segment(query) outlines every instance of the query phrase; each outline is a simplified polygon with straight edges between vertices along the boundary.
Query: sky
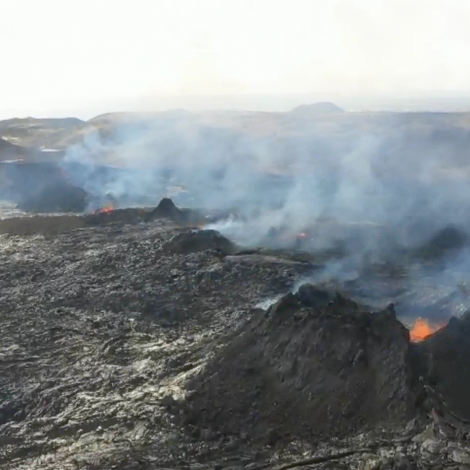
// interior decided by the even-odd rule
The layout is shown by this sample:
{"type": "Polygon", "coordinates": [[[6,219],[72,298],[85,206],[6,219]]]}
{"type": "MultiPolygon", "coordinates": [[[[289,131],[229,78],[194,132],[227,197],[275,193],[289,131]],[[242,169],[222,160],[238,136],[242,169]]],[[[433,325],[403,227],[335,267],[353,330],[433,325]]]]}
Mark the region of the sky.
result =
{"type": "Polygon", "coordinates": [[[237,102],[238,96],[245,107],[263,107],[261,96],[307,96],[344,99],[359,97],[413,98],[426,97],[470,97],[470,0],[73,0],[0,0],[3,19],[0,36],[2,66],[0,76],[0,118],[19,116],[91,115],[117,109],[158,109],[164,107],[208,107],[237,102]]]}

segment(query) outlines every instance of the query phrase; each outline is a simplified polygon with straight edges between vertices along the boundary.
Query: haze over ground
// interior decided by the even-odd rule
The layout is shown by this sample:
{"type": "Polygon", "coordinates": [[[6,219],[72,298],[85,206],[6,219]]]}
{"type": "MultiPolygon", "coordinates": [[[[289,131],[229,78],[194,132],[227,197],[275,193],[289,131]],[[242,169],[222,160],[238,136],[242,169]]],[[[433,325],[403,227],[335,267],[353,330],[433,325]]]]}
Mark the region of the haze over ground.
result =
{"type": "Polygon", "coordinates": [[[0,31],[4,72],[0,77],[0,119],[28,115],[38,117],[72,115],[88,118],[100,113],[121,110],[158,110],[179,107],[190,109],[222,108],[284,111],[302,103],[328,99],[350,109],[378,108],[399,109],[461,110],[470,109],[470,59],[468,55],[470,4],[467,0],[328,0],[131,0],[110,1],[17,0],[1,4],[5,21],[0,31]]]}

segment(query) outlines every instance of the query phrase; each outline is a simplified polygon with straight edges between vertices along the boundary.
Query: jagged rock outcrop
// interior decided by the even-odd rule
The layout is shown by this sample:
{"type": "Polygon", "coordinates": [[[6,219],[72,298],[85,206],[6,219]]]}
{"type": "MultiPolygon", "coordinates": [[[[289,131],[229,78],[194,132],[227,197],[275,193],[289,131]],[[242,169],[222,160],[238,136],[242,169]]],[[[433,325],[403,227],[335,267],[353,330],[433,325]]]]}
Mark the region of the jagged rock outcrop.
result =
{"type": "Polygon", "coordinates": [[[302,286],[297,294],[289,294],[270,307],[267,312],[257,311],[236,334],[203,375],[196,378],[193,384],[194,392],[187,415],[190,422],[216,429],[224,434],[240,435],[247,429],[253,438],[268,437],[275,440],[324,435],[337,436],[348,432],[400,424],[415,415],[420,392],[408,330],[398,321],[392,308],[373,313],[354,302],[334,293],[320,290],[313,286],[302,286]]]}
{"type": "Polygon", "coordinates": [[[237,247],[235,244],[215,230],[193,230],[191,231],[186,231],[177,235],[165,246],[167,250],[177,253],[192,253],[210,250],[218,252],[223,255],[231,255],[237,252],[237,247]]]}
{"type": "Polygon", "coordinates": [[[155,209],[154,209],[148,214],[146,219],[149,221],[159,219],[169,219],[176,222],[181,223],[192,223],[196,222],[200,220],[202,216],[196,211],[184,208],[178,208],[170,198],[163,198],[155,209]]]}
{"type": "Polygon", "coordinates": [[[422,374],[430,385],[440,394],[450,411],[470,423],[470,366],[470,311],[459,318],[451,318],[447,326],[439,330],[426,340],[417,345],[421,358],[422,374]]]}

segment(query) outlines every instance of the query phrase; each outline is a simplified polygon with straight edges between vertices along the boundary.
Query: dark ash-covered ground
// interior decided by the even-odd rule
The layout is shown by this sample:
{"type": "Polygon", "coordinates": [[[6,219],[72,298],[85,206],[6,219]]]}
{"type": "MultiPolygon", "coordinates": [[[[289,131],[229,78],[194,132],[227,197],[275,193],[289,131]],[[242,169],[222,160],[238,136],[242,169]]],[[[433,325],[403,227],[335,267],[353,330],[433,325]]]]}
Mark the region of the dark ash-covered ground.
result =
{"type": "MultiPolygon", "coordinates": [[[[408,331],[400,324],[391,308],[376,313],[340,295],[311,288],[283,298],[266,311],[257,307],[272,303],[317,268],[313,260],[265,252],[244,252],[212,231],[199,232],[167,220],[135,221],[130,226],[120,222],[108,225],[82,223],[40,234],[0,235],[0,469],[23,469],[246,468],[251,470],[316,456],[351,453],[333,462],[311,461],[310,468],[463,468],[470,463],[470,452],[467,447],[468,418],[457,396],[444,396],[456,384],[445,375],[447,356],[439,352],[444,340],[418,347],[409,343],[408,331]]],[[[461,333],[468,320],[462,319],[455,328],[461,333]]]]}
{"type": "Polygon", "coordinates": [[[209,356],[211,349],[208,344],[229,325],[246,315],[257,302],[289,288],[293,281],[306,268],[298,264],[281,265],[268,262],[262,265],[227,259],[222,262],[215,252],[177,254],[165,245],[179,230],[168,223],[156,222],[150,225],[85,228],[56,236],[4,237],[1,242],[1,357],[1,455],[4,468],[40,468],[50,460],[59,468],[74,465],[74,460],[93,461],[107,458],[118,462],[128,449],[150,443],[155,447],[157,462],[185,460],[185,452],[169,444],[180,440],[191,448],[202,445],[179,437],[180,430],[172,424],[172,415],[163,411],[171,396],[184,397],[183,383],[209,356]]]}

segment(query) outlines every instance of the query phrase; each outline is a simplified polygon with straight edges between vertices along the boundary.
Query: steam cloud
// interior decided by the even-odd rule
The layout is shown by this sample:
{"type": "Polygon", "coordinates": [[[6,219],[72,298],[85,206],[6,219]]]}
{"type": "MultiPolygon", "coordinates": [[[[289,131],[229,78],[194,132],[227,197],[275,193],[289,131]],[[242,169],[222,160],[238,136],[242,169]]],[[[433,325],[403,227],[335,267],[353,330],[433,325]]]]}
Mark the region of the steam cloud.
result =
{"type": "MultiPolygon", "coordinates": [[[[391,114],[374,116],[343,113],[340,119],[331,118],[307,120],[286,114],[276,132],[241,130],[238,126],[206,124],[200,115],[183,112],[173,112],[114,123],[106,136],[97,131],[86,138],[83,143],[69,148],[65,161],[65,169],[72,180],[94,194],[95,204],[111,194],[122,206],[155,205],[162,197],[171,196],[177,205],[232,212],[231,216],[211,227],[245,245],[258,245],[266,241],[271,229],[281,229],[293,235],[306,230],[313,232],[311,249],[331,249],[341,242],[345,248],[349,276],[360,268],[365,259],[375,261],[391,259],[402,249],[418,246],[441,229],[453,224],[469,231],[470,188],[465,160],[468,138],[464,130],[438,116],[391,114]],[[103,173],[96,161],[115,165],[115,171],[103,173]]],[[[464,251],[458,262],[460,267],[467,266],[468,255],[464,251]]],[[[337,276],[344,265],[328,267],[333,276],[337,276]]],[[[243,120],[243,115],[235,115],[234,120],[243,120]]]]}
{"type": "Polygon", "coordinates": [[[70,147],[65,158],[65,169],[71,178],[98,198],[111,194],[123,205],[153,204],[173,190],[174,200],[192,206],[203,206],[209,209],[235,209],[246,220],[242,225],[234,220],[220,223],[221,231],[250,232],[246,240],[259,241],[272,227],[287,226],[294,232],[300,231],[319,217],[335,219],[344,223],[366,222],[393,229],[394,238],[404,244],[418,243],[438,229],[451,224],[464,225],[469,203],[470,189],[466,179],[446,176],[445,171],[460,171],[453,154],[460,151],[463,143],[458,141],[454,147],[449,146],[455,136],[451,135],[437,146],[429,135],[414,135],[419,129],[407,128],[408,121],[400,122],[398,117],[390,123],[376,125],[374,131],[364,131],[358,126],[314,124],[307,129],[300,126],[300,135],[282,135],[252,136],[234,129],[204,125],[192,114],[181,112],[114,124],[106,138],[97,131],[86,136],[83,143],[70,147]],[[105,172],[97,162],[115,166],[114,171],[105,172]],[[276,164],[284,175],[278,176],[268,173],[276,164]]]}

